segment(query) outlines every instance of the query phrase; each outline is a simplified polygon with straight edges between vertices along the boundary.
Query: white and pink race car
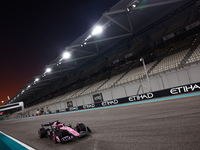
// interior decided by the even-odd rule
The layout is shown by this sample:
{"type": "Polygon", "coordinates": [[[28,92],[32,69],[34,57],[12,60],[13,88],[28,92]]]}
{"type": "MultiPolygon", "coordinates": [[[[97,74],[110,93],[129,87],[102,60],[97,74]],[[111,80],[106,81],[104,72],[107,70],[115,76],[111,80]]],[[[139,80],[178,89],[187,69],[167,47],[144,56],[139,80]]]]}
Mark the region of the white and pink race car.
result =
{"type": "Polygon", "coordinates": [[[69,124],[70,125],[65,125],[65,123],[62,123],[57,120],[57,121],[46,123],[48,124],[41,124],[42,129],[41,127],[38,131],[38,134],[40,138],[46,137],[54,141],[54,143],[62,142],[62,143],[69,140],[83,136],[91,133],[91,131],[89,127],[84,125],[83,123],[77,123],[76,127],[72,128],[73,127],[69,124]],[[50,129],[49,127],[45,129],[44,126],[50,126],[50,129]]]}

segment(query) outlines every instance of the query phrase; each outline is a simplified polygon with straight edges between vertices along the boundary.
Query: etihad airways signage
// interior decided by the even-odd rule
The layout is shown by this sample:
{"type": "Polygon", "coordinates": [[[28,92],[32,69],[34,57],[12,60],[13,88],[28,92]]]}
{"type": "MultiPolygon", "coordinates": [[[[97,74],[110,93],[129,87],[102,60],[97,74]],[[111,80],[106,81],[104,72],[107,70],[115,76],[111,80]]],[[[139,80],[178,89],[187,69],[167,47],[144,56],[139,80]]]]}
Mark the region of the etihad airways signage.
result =
{"type": "Polygon", "coordinates": [[[192,84],[175,87],[163,90],[152,92],[145,93],[141,94],[135,95],[130,96],[116,99],[104,101],[102,97],[102,93],[100,93],[93,95],[93,97],[94,103],[90,104],[86,104],[81,106],[73,107],[69,108],[70,111],[85,109],[95,108],[104,106],[108,106],[120,104],[130,102],[135,102],[144,100],[148,100],[165,96],[177,95],[178,94],[187,93],[196,91],[200,91],[200,83],[194,83],[196,84],[192,84]]]}
{"type": "MultiPolygon", "coordinates": [[[[150,99],[162,97],[166,96],[177,95],[179,94],[192,92],[196,91],[200,91],[200,82],[198,83],[190,84],[176,87],[170,88],[163,90],[152,92],[145,93],[137,95],[134,95],[126,97],[110,100],[104,101],[103,99],[103,95],[104,94],[100,93],[93,95],[93,97],[94,103],[82,105],[80,106],[73,106],[72,100],[71,102],[70,100],[68,103],[68,109],[67,107],[66,111],[76,111],[84,109],[88,109],[100,107],[115,105],[124,103],[141,101],[144,100],[150,100],[150,99]]],[[[51,113],[58,113],[59,111],[54,110],[56,111],[51,113]]]]}
{"type": "Polygon", "coordinates": [[[137,101],[147,99],[151,99],[155,96],[154,95],[153,93],[145,93],[147,94],[143,94],[134,96],[131,96],[127,99],[130,101],[137,101]]]}
{"type": "Polygon", "coordinates": [[[178,94],[192,92],[198,90],[200,90],[200,86],[196,84],[193,84],[189,85],[177,87],[170,89],[170,93],[173,94],[178,94]]]}

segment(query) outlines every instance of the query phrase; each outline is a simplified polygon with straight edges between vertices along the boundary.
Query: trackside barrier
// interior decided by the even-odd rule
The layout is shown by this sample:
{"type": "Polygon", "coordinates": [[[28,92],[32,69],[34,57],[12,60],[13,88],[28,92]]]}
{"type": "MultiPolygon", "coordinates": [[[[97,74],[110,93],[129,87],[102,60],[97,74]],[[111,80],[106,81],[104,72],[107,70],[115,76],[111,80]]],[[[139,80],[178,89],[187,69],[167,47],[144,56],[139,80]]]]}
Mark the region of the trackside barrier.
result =
{"type": "Polygon", "coordinates": [[[200,91],[200,82],[198,83],[191,84],[175,87],[159,91],[151,92],[138,95],[135,95],[121,98],[117,99],[111,100],[95,103],[78,106],[68,108],[60,110],[54,110],[49,113],[57,113],[67,111],[75,111],[85,109],[100,107],[113,105],[120,104],[124,103],[133,102],[139,101],[152,99],[167,96],[178,95],[180,94],[193,92],[198,91],[200,91]]]}
{"type": "MultiPolygon", "coordinates": [[[[51,112],[45,113],[47,114],[51,113],[51,114],[64,112],[71,111],[75,111],[85,109],[87,109],[101,107],[114,105],[131,102],[135,102],[144,100],[148,100],[157,98],[162,97],[176,95],[187,93],[195,92],[196,91],[200,91],[200,82],[198,83],[197,83],[185,85],[180,86],[167,89],[153,92],[143,93],[145,94],[134,95],[117,99],[116,99],[105,101],[100,102],[96,103],[89,104],[78,106],[68,108],[64,109],[49,111],[51,112]]],[[[28,115],[31,116],[37,116],[37,114],[31,114],[33,115],[28,115]]]]}

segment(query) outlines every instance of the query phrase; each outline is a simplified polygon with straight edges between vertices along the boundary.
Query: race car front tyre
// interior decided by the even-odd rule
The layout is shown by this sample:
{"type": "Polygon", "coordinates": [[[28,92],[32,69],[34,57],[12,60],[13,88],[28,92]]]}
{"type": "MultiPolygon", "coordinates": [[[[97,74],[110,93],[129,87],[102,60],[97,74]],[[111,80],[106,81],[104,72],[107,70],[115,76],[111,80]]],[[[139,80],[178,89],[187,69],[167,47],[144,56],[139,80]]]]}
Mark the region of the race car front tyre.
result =
{"type": "Polygon", "coordinates": [[[91,131],[89,127],[87,125],[87,130],[90,134],[91,132],[91,131]]]}
{"type": "Polygon", "coordinates": [[[40,138],[46,137],[47,132],[46,131],[44,128],[40,128],[38,131],[38,134],[40,138]]]}
{"type": "Polygon", "coordinates": [[[54,132],[53,131],[52,137],[55,144],[57,143],[56,136],[54,132]]]}
{"type": "Polygon", "coordinates": [[[54,134],[51,136],[53,136],[53,140],[55,144],[62,141],[59,140],[62,138],[61,132],[58,130],[52,133],[54,134]]]}
{"type": "Polygon", "coordinates": [[[76,127],[78,132],[82,131],[86,131],[86,128],[84,124],[82,123],[77,123],[77,126],[76,127]]]}

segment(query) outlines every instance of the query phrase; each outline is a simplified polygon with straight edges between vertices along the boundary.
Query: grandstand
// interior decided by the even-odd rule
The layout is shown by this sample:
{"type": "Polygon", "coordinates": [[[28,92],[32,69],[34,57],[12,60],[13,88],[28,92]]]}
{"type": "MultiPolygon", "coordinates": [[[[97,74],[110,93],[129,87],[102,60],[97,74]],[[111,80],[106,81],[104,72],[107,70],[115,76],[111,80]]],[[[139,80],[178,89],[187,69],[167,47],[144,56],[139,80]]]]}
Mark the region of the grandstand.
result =
{"type": "MultiPolygon", "coordinates": [[[[96,37],[88,38],[93,28],[93,27],[68,46],[66,50],[72,54],[72,58],[66,60],[62,60],[62,55],[59,56],[50,63],[46,68],[52,68],[52,72],[44,74],[44,69],[36,76],[10,100],[10,103],[22,101],[25,103],[26,113],[21,116],[36,115],[37,109],[42,110],[46,113],[57,111],[65,111],[70,102],[74,107],[94,103],[93,95],[101,93],[104,101],[129,96],[140,93],[150,92],[149,89],[156,91],[176,86],[199,82],[199,77],[192,74],[198,73],[200,69],[199,65],[200,59],[200,12],[194,0],[176,1],[169,1],[164,3],[160,0],[145,1],[141,0],[122,0],[105,12],[95,25],[102,24],[104,30],[102,34],[96,37]],[[141,57],[145,60],[147,72],[150,78],[151,88],[140,88],[140,84],[148,87],[147,77],[143,65],[140,61],[141,57]],[[39,82],[35,82],[35,78],[40,78],[39,82]],[[132,7],[134,3],[138,7],[132,7]]],[[[11,117],[17,117],[19,112],[18,110],[13,111],[9,111],[11,117]]]]}

